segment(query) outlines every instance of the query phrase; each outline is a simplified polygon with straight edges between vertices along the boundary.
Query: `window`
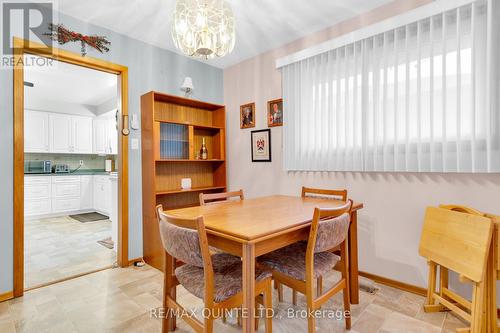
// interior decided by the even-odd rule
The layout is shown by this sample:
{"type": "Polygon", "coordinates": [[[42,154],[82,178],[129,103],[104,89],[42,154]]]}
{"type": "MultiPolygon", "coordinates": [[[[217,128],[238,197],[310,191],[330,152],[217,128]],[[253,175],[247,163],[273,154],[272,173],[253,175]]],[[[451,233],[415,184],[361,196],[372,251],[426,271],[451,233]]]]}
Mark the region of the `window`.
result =
{"type": "Polygon", "coordinates": [[[283,94],[285,112],[284,127],[284,170],[349,171],[479,172],[500,172],[499,105],[499,67],[497,59],[499,44],[498,22],[494,22],[492,12],[499,13],[500,6],[491,1],[485,2],[480,1],[424,18],[418,21],[282,66],[283,94]]]}

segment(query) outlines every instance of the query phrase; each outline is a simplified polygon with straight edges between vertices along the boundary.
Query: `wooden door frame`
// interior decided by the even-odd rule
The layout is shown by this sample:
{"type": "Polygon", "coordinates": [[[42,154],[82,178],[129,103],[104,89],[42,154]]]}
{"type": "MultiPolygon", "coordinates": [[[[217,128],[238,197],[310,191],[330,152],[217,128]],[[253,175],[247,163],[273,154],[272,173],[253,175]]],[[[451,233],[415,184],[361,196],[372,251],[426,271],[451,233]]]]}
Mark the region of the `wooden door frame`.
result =
{"type": "Polygon", "coordinates": [[[14,98],[13,102],[14,134],[14,159],[13,230],[14,245],[13,276],[14,297],[22,296],[24,292],[24,67],[23,60],[24,54],[36,55],[117,75],[119,80],[120,92],[121,116],[118,120],[119,130],[118,145],[118,241],[117,262],[120,267],[125,267],[129,265],[128,254],[128,192],[128,136],[121,134],[124,127],[128,130],[128,67],[116,64],[99,59],[85,56],[58,48],[52,48],[49,53],[45,45],[14,37],[13,41],[15,65],[13,71],[13,90],[14,98]]]}

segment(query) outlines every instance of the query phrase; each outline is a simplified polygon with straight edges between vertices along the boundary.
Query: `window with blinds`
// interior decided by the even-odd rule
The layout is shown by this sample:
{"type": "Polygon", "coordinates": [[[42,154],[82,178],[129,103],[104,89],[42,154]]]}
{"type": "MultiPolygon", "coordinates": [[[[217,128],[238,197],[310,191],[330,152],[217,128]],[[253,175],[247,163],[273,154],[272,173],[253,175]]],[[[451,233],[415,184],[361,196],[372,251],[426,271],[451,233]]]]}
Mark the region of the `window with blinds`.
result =
{"type": "Polygon", "coordinates": [[[499,5],[491,1],[478,1],[434,15],[281,67],[283,83],[283,96],[285,112],[284,127],[284,169],[289,170],[346,171],[474,172],[500,172],[499,61],[499,5]]]}

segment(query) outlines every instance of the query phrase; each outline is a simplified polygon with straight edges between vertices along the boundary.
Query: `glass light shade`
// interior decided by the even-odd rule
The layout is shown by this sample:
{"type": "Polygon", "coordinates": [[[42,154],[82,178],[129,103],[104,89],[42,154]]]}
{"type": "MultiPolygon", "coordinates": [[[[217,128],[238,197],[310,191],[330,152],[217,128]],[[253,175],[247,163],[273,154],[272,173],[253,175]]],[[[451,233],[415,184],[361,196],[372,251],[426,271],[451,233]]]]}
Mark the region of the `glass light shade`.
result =
{"type": "Polygon", "coordinates": [[[172,28],[172,37],[176,47],[185,54],[191,56],[200,57],[206,59],[225,56],[233,50],[235,42],[234,18],[232,10],[225,0],[177,0],[176,7],[174,14],[172,28]]]}

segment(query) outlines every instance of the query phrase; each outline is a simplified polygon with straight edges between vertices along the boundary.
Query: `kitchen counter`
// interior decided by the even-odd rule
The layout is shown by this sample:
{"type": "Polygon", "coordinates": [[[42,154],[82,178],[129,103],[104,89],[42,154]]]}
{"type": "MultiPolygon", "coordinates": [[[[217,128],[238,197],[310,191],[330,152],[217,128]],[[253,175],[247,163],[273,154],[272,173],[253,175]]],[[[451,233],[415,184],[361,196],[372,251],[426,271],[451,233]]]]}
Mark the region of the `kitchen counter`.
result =
{"type": "Polygon", "coordinates": [[[36,176],[69,176],[90,175],[109,175],[110,173],[103,170],[87,169],[85,170],[78,170],[74,172],[70,173],[25,173],[24,175],[25,177],[36,176]]]}

